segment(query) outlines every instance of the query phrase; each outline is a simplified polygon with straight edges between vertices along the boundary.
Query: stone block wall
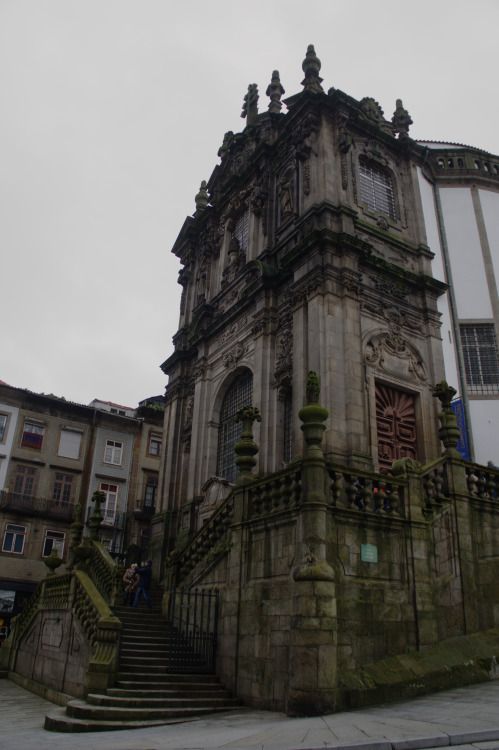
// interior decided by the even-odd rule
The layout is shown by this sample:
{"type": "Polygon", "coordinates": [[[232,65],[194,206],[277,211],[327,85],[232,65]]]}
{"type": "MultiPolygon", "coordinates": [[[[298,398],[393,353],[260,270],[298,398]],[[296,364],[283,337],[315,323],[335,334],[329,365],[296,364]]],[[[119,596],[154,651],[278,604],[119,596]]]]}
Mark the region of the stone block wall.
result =
{"type": "Polygon", "coordinates": [[[235,513],[224,543],[218,545],[218,554],[208,553],[189,574],[183,585],[214,586],[220,589],[220,610],[217,669],[222,680],[250,706],[301,714],[334,711],[338,705],[340,676],[394,656],[426,651],[448,639],[483,631],[499,626],[499,504],[495,498],[479,499],[470,493],[453,493],[432,508],[426,505],[422,488],[420,506],[425,512],[415,513],[412,506],[404,516],[377,512],[368,513],[322,503],[300,505],[251,515],[235,500],[235,513]],[[309,564],[302,560],[305,529],[315,529],[319,535],[310,548],[324,549],[324,560],[318,566],[311,551],[309,564]],[[303,524],[304,516],[311,513],[326,519],[323,527],[303,524]]]}
{"type": "Polygon", "coordinates": [[[76,697],[84,697],[88,664],[92,657],[88,643],[73,613],[63,610],[40,611],[20,642],[16,660],[13,670],[20,676],[58,692],[76,697]]]}

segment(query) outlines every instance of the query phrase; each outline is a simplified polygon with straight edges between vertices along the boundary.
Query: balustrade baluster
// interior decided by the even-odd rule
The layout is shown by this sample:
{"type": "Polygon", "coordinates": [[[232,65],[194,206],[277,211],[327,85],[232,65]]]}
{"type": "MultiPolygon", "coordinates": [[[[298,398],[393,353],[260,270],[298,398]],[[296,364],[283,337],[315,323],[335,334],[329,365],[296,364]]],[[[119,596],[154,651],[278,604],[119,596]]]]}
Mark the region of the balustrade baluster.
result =
{"type": "Polygon", "coordinates": [[[432,476],[432,473],[429,473],[423,485],[425,491],[426,501],[426,507],[432,510],[432,502],[434,497],[435,491],[435,487],[432,476]]]}
{"type": "Polygon", "coordinates": [[[292,489],[292,506],[296,506],[300,504],[301,496],[301,472],[297,471],[293,476],[292,489]]]}
{"type": "Polygon", "coordinates": [[[354,509],[356,506],[358,509],[361,503],[360,490],[360,484],[358,483],[358,479],[348,474],[344,474],[344,479],[346,484],[345,491],[346,489],[347,507],[354,509]]]}
{"type": "Polygon", "coordinates": [[[254,517],[258,517],[262,514],[263,504],[263,487],[260,485],[252,489],[252,496],[253,513],[254,517]]]}
{"type": "Polygon", "coordinates": [[[365,481],[364,487],[362,491],[363,506],[363,510],[366,511],[376,510],[374,503],[374,494],[372,488],[372,482],[365,481]]]}
{"type": "Polygon", "coordinates": [[[477,478],[473,471],[467,469],[467,479],[466,481],[469,494],[472,495],[476,493],[476,484],[477,478]]]}
{"type": "Polygon", "coordinates": [[[486,493],[485,491],[486,487],[486,483],[485,476],[481,473],[480,473],[477,480],[477,493],[479,498],[482,499],[486,499],[486,493]]]}
{"type": "Polygon", "coordinates": [[[442,488],[444,479],[443,474],[443,468],[440,466],[435,469],[434,476],[434,480],[433,478],[435,489],[435,502],[441,503],[445,499],[442,493],[442,488]]]}
{"type": "Polygon", "coordinates": [[[292,478],[288,473],[284,478],[282,486],[282,502],[284,510],[287,510],[291,502],[292,494],[292,478]]]}
{"type": "Polygon", "coordinates": [[[334,480],[330,483],[330,492],[332,496],[333,500],[332,505],[336,507],[339,503],[341,497],[342,483],[340,474],[334,471],[329,473],[330,479],[334,480]]]}
{"type": "Polygon", "coordinates": [[[264,486],[263,501],[263,510],[264,514],[269,514],[271,510],[272,506],[271,487],[270,483],[266,483],[264,486]]]}
{"type": "Polygon", "coordinates": [[[497,499],[497,487],[494,474],[490,473],[486,473],[486,491],[489,499],[497,499]]]}
{"type": "Polygon", "coordinates": [[[270,494],[272,505],[272,512],[278,512],[281,502],[281,485],[280,480],[275,480],[271,482],[271,487],[270,494]]]}

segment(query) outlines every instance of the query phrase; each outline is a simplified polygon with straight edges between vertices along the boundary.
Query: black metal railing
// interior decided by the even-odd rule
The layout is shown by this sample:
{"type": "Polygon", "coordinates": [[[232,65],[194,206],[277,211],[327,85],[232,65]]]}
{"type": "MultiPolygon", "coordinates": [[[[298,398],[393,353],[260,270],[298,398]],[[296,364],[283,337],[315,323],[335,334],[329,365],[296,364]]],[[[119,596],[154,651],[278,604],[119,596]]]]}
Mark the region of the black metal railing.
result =
{"type": "Polygon", "coordinates": [[[2,491],[0,498],[0,509],[35,516],[47,516],[64,520],[73,520],[75,512],[75,503],[38,497],[21,493],[2,491]]]}
{"type": "MultiPolygon", "coordinates": [[[[126,512],[117,512],[110,515],[106,515],[105,509],[100,511],[103,518],[101,522],[101,528],[113,528],[119,530],[123,529],[125,525],[126,521],[126,512]]],[[[93,507],[89,507],[87,511],[87,516],[86,521],[88,526],[91,514],[94,512],[93,507]]]]}
{"type": "Polygon", "coordinates": [[[213,673],[215,669],[216,650],[217,646],[218,612],[219,593],[217,589],[187,589],[174,587],[172,597],[169,666],[169,673],[213,673]]]}

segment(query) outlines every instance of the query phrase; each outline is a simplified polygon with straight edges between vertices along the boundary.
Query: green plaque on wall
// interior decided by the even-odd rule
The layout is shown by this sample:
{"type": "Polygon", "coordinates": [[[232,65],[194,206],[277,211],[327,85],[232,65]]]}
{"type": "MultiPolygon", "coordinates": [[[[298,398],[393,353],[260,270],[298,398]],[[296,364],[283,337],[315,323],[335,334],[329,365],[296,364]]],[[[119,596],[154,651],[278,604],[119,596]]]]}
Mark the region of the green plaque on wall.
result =
{"type": "Polygon", "coordinates": [[[361,561],[365,562],[374,563],[378,563],[378,557],[377,548],[375,545],[367,544],[365,545],[361,545],[361,561]]]}

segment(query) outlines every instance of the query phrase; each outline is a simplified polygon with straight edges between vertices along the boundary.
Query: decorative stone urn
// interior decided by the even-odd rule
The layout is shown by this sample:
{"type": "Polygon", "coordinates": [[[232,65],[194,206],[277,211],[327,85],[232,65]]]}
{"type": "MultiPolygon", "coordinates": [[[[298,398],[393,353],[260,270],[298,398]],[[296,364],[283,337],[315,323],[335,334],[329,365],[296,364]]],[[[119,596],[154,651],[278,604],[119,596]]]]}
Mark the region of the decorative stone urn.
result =
{"type": "Polygon", "coordinates": [[[313,457],[322,458],[323,454],[320,446],[322,441],[325,428],[324,422],[327,418],[329,413],[327,409],[319,404],[319,399],[320,389],[318,377],[316,371],[310,371],[308,376],[306,385],[307,405],[299,411],[299,417],[302,422],[301,428],[303,432],[307,446],[306,457],[313,457]]]}
{"type": "Polygon", "coordinates": [[[55,576],[55,571],[59,566],[63,564],[63,561],[59,558],[58,554],[57,549],[54,548],[48,557],[44,558],[44,563],[48,569],[47,576],[55,576]]]}
{"type": "Polygon", "coordinates": [[[91,538],[85,535],[82,540],[81,544],[74,548],[73,553],[75,565],[79,567],[85,563],[91,555],[92,551],[92,547],[91,538]]]}
{"type": "Polygon", "coordinates": [[[446,449],[443,454],[456,458],[462,458],[460,453],[456,450],[460,437],[460,431],[457,424],[457,418],[451,406],[452,398],[456,395],[457,391],[444,380],[435,385],[433,391],[433,395],[438,398],[442,406],[442,410],[438,416],[441,426],[439,430],[439,436],[446,449]]]}
{"type": "Polygon", "coordinates": [[[259,449],[258,445],[254,442],[253,437],[252,426],[255,421],[261,422],[261,417],[258,408],[249,405],[245,405],[236,412],[235,421],[242,421],[243,425],[240,439],[233,449],[238,457],[234,460],[239,469],[239,474],[236,481],[236,485],[245,484],[253,480],[251,471],[256,464],[256,459],[253,457],[258,453],[259,449]]]}

